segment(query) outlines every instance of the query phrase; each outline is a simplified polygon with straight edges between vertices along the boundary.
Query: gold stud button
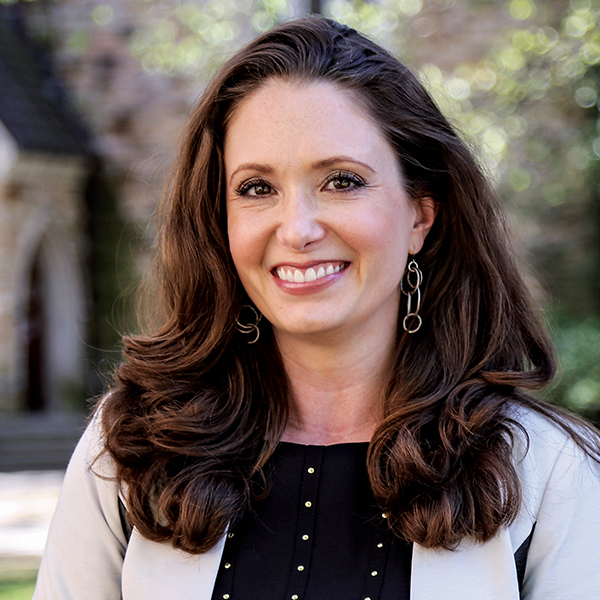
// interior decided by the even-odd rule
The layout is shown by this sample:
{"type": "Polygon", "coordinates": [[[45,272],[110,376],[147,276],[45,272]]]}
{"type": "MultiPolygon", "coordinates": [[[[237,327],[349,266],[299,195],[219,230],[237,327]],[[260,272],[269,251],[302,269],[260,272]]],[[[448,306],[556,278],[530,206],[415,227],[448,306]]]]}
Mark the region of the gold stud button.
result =
{"type": "Polygon", "coordinates": [[[309,535],[305,534],[302,536],[302,540],[306,541],[307,540],[309,539],[309,535]]]}
{"type": "Polygon", "coordinates": [[[297,568],[298,571],[302,571],[304,570],[304,566],[300,565],[297,568]]]}
{"type": "Polygon", "coordinates": [[[228,533],[228,538],[233,538],[234,536],[234,534],[232,533],[228,533]]]}
{"type": "Polygon", "coordinates": [[[227,569],[231,568],[231,564],[229,563],[225,563],[224,568],[227,569]]]}
{"type": "Polygon", "coordinates": [[[377,548],[383,548],[383,543],[378,543],[377,546],[377,548]]]}
{"type": "Polygon", "coordinates": [[[309,501],[306,501],[305,503],[305,507],[310,508],[312,505],[313,504],[309,501]]]}
{"type": "Polygon", "coordinates": [[[295,594],[291,596],[291,600],[298,600],[299,596],[295,594]]]}
{"type": "Polygon", "coordinates": [[[316,470],[312,467],[308,468],[307,470],[309,474],[313,474],[315,471],[316,470]]]}
{"type": "Polygon", "coordinates": [[[367,597],[363,600],[371,600],[371,598],[369,597],[367,597]]]}
{"type": "Polygon", "coordinates": [[[224,600],[228,600],[230,597],[230,595],[228,594],[224,594],[223,597],[224,600]]]}
{"type": "Polygon", "coordinates": [[[386,514],[385,512],[381,514],[382,518],[387,519],[388,517],[387,513],[386,514]]]}
{"type": "Polygon", "coordinates": [[[373,577],[377,576],[378,572],[376,571],[372,571],[371,574],[373,577]]]}

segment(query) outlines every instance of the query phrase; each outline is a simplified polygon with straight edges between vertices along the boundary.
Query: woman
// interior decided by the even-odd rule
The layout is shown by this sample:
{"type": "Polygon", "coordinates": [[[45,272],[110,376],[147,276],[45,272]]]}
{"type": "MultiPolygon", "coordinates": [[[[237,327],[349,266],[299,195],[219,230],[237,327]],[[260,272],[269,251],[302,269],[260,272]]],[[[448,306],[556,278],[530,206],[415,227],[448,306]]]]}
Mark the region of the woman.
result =
{"type": "Polygon", "coordinates": [[[474,159],[414,76],[392,56],[351,29],[317,16],[280,25],[248,45],[222,68],[204,94],[191,119],[172,185],[162,208],[157,275],[163,321],[152,335],[128,337],[115,389],[103,400],[70,465],[42,564],[35,599],[204,599],[229,598],[479,600],[591,598],[599,593],[600,486],[598,437],[591,428],[530,396],[554,376],[552,351],[510,252],[493,194],[474,159]]]}

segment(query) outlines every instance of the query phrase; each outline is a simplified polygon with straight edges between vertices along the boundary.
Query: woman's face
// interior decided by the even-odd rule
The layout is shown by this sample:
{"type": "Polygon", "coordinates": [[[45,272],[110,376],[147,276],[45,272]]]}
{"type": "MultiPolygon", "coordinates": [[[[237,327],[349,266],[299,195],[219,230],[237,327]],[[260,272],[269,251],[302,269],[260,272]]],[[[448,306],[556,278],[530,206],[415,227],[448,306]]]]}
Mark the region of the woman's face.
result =
{"type": "Polygon", "coordinates": [[[418,252],[433,221],[433,203],[414,203],[407,197],[395,154],[384,136],[349,94],[325,82],[295,83],[274,80],[244,99],[234,112],[227,130],[224,148],[229,246],[239,277],[250,299],[275,328],[276,334],[307,335],[372,331],[382,327],[396,331],[400,296],[399,286],[409,251],[418,252]]]}

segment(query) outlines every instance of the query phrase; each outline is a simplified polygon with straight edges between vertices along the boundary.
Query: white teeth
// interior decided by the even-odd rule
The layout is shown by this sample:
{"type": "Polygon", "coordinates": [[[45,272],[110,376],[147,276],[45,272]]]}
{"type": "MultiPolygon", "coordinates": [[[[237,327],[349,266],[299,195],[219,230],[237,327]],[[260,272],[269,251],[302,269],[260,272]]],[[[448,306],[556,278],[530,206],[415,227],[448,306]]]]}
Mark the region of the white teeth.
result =
{"type": "Polygon", "coordinates": [[[330,264],[326,269],[322,266],[319,266],[317,271],[313,268],[308,268],[305,273],[298,269],[293,270],[281,268],[276,268],[276,274],[280,280],[296,283],[302,283],[311,282],[335,273],[339,273],[342,269],[343,265],[334,266],[330,264]]]}

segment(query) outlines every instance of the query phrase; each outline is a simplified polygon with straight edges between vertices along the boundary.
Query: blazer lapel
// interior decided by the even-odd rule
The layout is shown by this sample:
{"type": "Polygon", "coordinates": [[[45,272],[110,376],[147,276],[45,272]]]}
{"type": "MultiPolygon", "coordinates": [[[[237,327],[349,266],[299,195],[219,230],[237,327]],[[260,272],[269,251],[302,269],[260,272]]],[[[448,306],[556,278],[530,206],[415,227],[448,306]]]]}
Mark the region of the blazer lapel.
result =
{"type": "Polygon", "coordinates": [[[223,550],[225,538],[209,551],[200,555],[193,555],[174,549],[170,543],[158,543],[147,540],[134,527],[124,560],[122,574],[122,600],[211,600],[212,592],[218,571],[223,550]]]}
{"type": "Polygon", "coordinates": [[[507,530],[503,529],[495,538],[484,544],[479,544],[469,541],[462,542],[455,551],[437,550],[429,550],[415,544],[413,552],[411,584],[411,600],[519,600],[519,594],[515,564],[510,537],[507,530]]]}
{"type": "MultiPolygon", "coordinates": [[[[413,552],[411,582],[411,600],[519,600],[519,595],[515,563],[509,532],[505,529],[489,542],[480,545],[466,540],[455,551],[429,550],[415,544],[413,552]]],[[[223,551],[224,539],[207,553],[195,556],[173,549],[169,543],[159,544],[145,539],[134,529],[127,548],[122,573],[122,600],[210,600],[223,551]]]]}

